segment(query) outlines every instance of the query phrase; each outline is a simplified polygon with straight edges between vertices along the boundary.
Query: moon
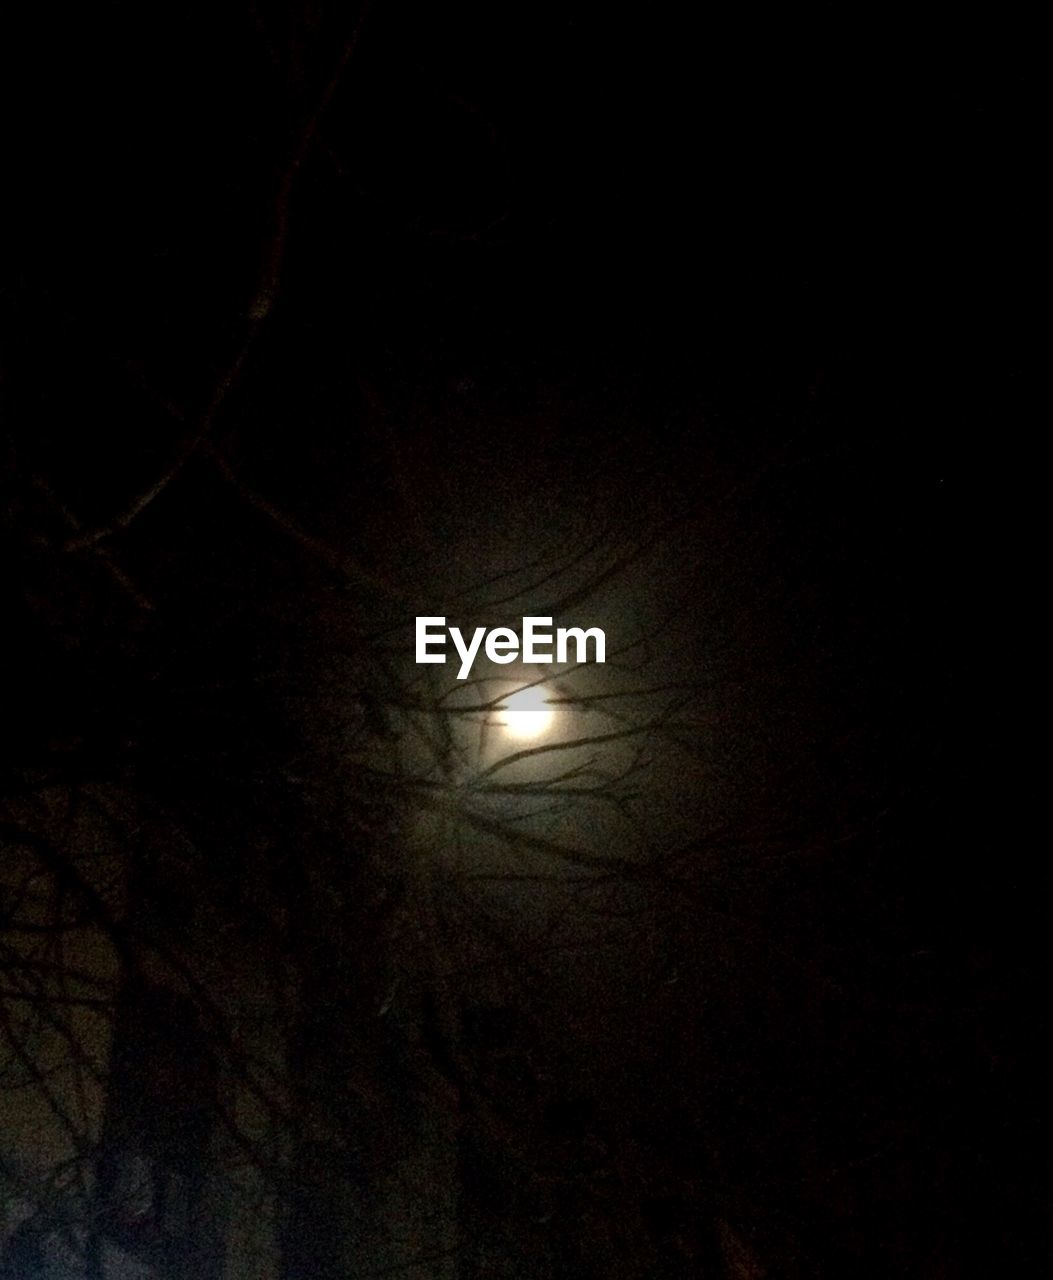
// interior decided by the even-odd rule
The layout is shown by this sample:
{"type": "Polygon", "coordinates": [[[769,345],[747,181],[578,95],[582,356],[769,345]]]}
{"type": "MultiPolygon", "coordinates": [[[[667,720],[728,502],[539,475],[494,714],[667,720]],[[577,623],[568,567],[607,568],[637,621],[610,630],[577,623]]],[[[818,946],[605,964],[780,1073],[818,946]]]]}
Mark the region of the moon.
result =
{"type": "Polygon", "coordinates": [[[499,709],[500,718],[497,722],[509,736],[518,739],[535,739],[541,737],[552,728],[555,718],[555,709],[546,699],[544,691],[537,686],[518,690],[504,698],[499,709]]]}

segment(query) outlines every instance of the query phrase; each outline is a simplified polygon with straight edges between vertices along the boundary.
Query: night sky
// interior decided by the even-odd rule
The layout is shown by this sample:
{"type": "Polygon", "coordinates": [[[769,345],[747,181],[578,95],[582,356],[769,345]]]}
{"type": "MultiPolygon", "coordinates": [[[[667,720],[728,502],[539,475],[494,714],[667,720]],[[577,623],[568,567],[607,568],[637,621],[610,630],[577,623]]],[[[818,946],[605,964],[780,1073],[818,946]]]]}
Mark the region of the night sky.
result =
{"type": "MultiPolygon", "coordinates": [[[[1053,1274],[1043,1084],[1045,872],[1023,811],[1035,784],[1009,709],[1036,701],[1025,653],[1034,541],[1031,280],[1037,219],[1026,32],[967,29],[834,5],[612,7],[608,5],[258,3],[86,7],[66,18],[41,14],[4,39],[4,231],[0,247],[4,683],[0,858],[40,863],[117,948],[109,1109],[153,1044],[140,1029],[175,1017],[155,992],[141,1018],[128,992],[167,964],[204,1023],[202,991],[238,990],[244,971],[265,975],[294,1134],[322,1134],[293,1158],[277,1232],[280,1280],[392,1273],[423,1276],[973,1280],[1053,1274]],[[609,662],[545,669],[416,665],[414,617],[514,628],[527,613],[606,631],[609,662]],[[401,1246],[390,1180],[417,1161],[436,1223],[429,1248],[401,1246]],[[502,725],[501,695],[536,681],[555,718],[538,739],[513,740],[502,725]],[[99,906],[94,826],[63,807],[107,812],[122,894],[99,906]],[[356,1152],[351,1174],[325,1147],[356,1152]]],[[[16,970],[24,895],[0,896],[0,976],[16,970]]],[[[147,1118],[156,1160],[192,1183],[202,1168],[147,1118]]],[[[9,1245],[0,1276],[81,1276],[22,1264],[9,1245]]],[[[147,1275],[182,1276],[175,1246],[147,1275]]],[[[231,1045],[211,1027],[222,1075],[231,1045]]]]}

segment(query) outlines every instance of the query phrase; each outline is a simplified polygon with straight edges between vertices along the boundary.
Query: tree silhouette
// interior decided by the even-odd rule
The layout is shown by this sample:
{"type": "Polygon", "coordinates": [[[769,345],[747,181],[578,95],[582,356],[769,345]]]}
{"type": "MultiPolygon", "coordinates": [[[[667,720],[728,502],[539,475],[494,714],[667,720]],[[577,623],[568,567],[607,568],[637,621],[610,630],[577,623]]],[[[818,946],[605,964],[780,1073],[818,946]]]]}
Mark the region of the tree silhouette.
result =
{"type": "Polygon", "coordinates": [[[88,1280],[179,1277],[713,1277],[990,1274],[1041,1267],[1039,1153],[1025,1138],[1041,1089],[1019,1015],[1041,992],[1023,944],[1017,880],[970,873],[960,852],[1002,838],[980,811],[1001,769],[975,746],[976,647],[976,580],[1002,578],[994,538],[976,531],[972,493],[990,467],[958,439],[969,411],[1005,415],[1011,341],[977,361],[958,413],[935,414],[920,374],[963,366],[967,326],[917,334],[911,234],[896,231],[903,172],[929,172],[920,107],[823,52],[840,21],[821,4],[758,23],[713,9],[665,26],[576,5],[383,4],[237,4],[226,13],[95,11],[11,44],[31,69],[11,143],[16,225],[0,247],[3,596],[8,659],[0,779],[0,1275],[88,1280]],[[413,619],[427,614],[469,630],[540,617],[606,631],[606,663],[416,665],[413,619]],[[34,105],[49,93],[60,108],[52,126],[34,105]]]}

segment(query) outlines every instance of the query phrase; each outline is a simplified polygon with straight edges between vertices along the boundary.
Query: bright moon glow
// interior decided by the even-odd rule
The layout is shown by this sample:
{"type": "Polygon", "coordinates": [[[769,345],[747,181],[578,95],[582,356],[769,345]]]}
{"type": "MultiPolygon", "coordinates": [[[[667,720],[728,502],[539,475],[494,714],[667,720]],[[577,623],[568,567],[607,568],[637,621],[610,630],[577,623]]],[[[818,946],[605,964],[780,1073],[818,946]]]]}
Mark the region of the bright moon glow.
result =
{"type": "Polygon", "coordinates": [[[499,723],[510,736],[517,738],[537,738],[551,728],[555,714],[554,709],[546,700],[544,692],[539,686],[518,690],[502,700],[499,723]]]}

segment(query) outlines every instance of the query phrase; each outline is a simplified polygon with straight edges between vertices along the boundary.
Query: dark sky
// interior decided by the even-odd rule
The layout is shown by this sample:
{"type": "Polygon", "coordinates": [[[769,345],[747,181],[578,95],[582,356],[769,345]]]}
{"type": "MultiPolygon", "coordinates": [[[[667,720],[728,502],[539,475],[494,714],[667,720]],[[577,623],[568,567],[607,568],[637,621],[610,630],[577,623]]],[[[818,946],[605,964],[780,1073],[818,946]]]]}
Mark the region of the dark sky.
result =
{"type": "MultiPolygon", "coordinates": [[[[805,6],[423,5],[377,0],[331,95],[326,94],[356,16],[312,4],[95,6],[10,36],[4,167],[9,228],[0,248],[5,436],[16,520],[54,537],[56,514],[24,478],[42,475],[87,529],[103,526],[180,457],[200,425],[243,483],[416,602],[450,597],[468,582],[606,528],[610,544],[673,517],[681,524],[609,607],[614,629],[678,601],[676,649],[654,659],[663,677],[709,679],[718,726],[698,747],[721,786],[696,814],[698,777],[658,772],[651,784],[666,807],[679,786],[702,836],[723,822],[757,857],[719,862],[700,919],[719,936],[724,975],[702,960],[660,1008],[629,1016],[611,1098],[660,1111],[656,1132],[712,1097],[717,1135],[778,1249],[780,1213],[800,1212],[816,1276],[959,1276],[1040,1273],[1033,1147],[1025,1139],[1039,1079],[1030,1059],[1042,904],[1021,849],[1004,691],[1016,676],[1004,640],[1017,629],[1030,517],[1023,493],[1034,342],[1027,315],[1033,227],[1028,78],[1011,32],[928,30],[918,16],[805,6]],[[801,1154],[860,1172],[800,1209],[801,1154]],[[251,309],[272,276],[274,298],[265,319],[251,309]],[[668,1101],[644,1104],[657,1074],[668,1101]],[[706,990],[713,1022],[694,1020],[706,990]]],[[[291,701],[347,640],[331,572],[278,533],[200,449],[112,545],[116,564],[165,618],[142,621],[95,559],[56,568],[29,538],[19,549],[28,678],[12,700],[23,747],[111,756],[132,740],[165,741],[151,767],[208,791],[173,690],[248,667],[278,670],[291,701]]],[[[238,701],[215,760],[244,755],[246,775],[282,755],[251,702],[238,701]]],[[[376,626],[406,620],[351,586],[346,607],[376,626]]],[[[596,1021],[580,1027],[581,1061],[603,1036],[596,1021]]],[[[612,978],[572,971],[591,1000],[612,978]]]]}

